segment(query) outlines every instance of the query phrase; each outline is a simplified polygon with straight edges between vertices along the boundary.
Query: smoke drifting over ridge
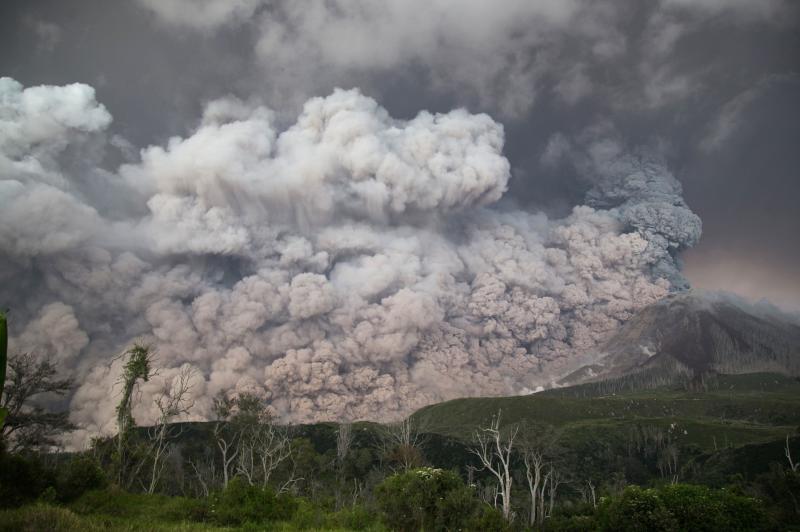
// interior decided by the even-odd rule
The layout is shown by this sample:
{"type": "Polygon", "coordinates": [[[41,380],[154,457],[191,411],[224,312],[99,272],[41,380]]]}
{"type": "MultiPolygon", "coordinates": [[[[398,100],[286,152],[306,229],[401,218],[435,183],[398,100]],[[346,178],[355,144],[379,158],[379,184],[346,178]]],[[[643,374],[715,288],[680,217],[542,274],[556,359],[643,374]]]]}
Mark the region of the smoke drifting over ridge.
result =
{"type": "MultiPolygon", "coordinates": [[[[14,303],[14,347],[51,354],[82,383],[70,401],[73,420],[85,428],[74,437],[113,432],[113,386],[120,368],[110,360],[135,338],[156,344],[165,379],[186,363],[198,367],[196,419],[209,416],[211,398],[218,390],[252,390],[264,396],[283,420],[390,419],[428,403],[460,396],[522,393],[547,384],[588,361],[593,349],[637,309],[684,285],[676,256],[700,237],[700,222],[681,199],[681,186],[661,164],[645,156],[617,155],[599,171],[587,200],[564,219],[495,206],[507,188],[511,167],[502,152],[505,132],[490,116],[457,110],[442,115],[423,112],[407,122],[393,119],[375,101],[352,89],[309,100],[293,126],[279,130],[272,111],[258,104],[227,97],[207,104],[199,125],[184,137],[142,150],[139,157],[110,172],[99,161],[116,158],[118,139],[107,139],[111,116],[86,85],[28,87],[3,77],[0,92],[0,300],[14,303]]],[[[153,414],[148,397],[160,384],[145,384],[137,416],[145,423],[153,414]]]]}

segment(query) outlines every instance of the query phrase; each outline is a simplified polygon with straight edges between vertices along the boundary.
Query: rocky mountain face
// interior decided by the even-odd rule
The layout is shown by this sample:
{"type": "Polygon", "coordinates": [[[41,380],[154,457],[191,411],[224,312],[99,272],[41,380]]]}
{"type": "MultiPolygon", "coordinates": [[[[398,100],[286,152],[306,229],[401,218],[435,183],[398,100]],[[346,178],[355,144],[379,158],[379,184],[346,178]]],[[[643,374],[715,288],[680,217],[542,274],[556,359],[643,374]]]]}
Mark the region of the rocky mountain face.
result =
{"type": "Polygon", "coordinates": [[[774,309],[750,304],[724,296],[687,291],[671,295],[639,311],[610,339],[603,345],[597,362],[583,367],[561,380],[559,384],[568,385],[609,380],[624,380],[637,387],[666,384],[680,380],[688,382],[702,380],[717,373],[733,374],[759,372],[771,372],[800,375],[800,323],[793,318],[774,309]]]}

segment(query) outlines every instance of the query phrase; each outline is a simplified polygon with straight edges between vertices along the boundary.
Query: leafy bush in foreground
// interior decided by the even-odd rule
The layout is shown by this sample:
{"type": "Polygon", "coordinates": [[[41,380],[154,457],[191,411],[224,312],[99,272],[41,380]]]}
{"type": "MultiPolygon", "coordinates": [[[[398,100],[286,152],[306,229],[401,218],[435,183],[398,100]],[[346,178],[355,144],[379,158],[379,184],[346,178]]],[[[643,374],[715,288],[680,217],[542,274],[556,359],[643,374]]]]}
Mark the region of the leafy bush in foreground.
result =
{"type": "Polygon", "coordinates": [[[286,494],[277,494],[270,488],[263,488],[249,485],[242,479],[237,477],[230,481],[223,491],[213,496],[210,505],[210,517],[214,522],[224,525],[240,525],[246,523],[262,523],[266,521],[286,520],[291,518],[297,506],[296,501],[290,496],[286,494]]]}
{"type": "Polygon", "coordinates": [[[43,530],[52,531],[86,531],[103,530],[104,527],[96,526],[67,509],[43,504],[38,504],[0,512],[0,530],[6,531],[29,532],[38,532],[43,530]]]}
{"type": "Polygon", "coordinates": [[[754,499],[733,494],[723,489],[715,490],[703,486],[679,484],[655,489],[645,489],[635,486],[628,487],[619,497],[604,499],[601,504],[596,517],[598,528],[602,530],[615,531],[636,531],[640,530],[657,531],[691,530],[696,532],[725,530],[730,531],[760,531],[772,529],[766,512],[760,502],[754,499]]]}
{"type": "Polygon", "coordinates": [[[425,467],[395,474],[387,478],[376,490],[377,501],[383,515],[384,522],[390,529],[401,531],[436,530],[503,530],[506,525],[495,509],[489,507],[476,498],[472,489],[464,485],[460,477],[453,472],[425,467]]]}
{"type": "Polygon", "coordinates": [[[359,531],[364,530],[385,530],[375,513],[362,506],[356,506],[349,508],[344,508],[335,512],[329,511],[317,504],[313,504],[306,499],[298,499],[296,510],[289,524],[299,530],[334,530],[338,529],[359,531]]]}
{"type": "Polygon", "coordinates": [[[70,508],[77,513],[83,515],[93,515],[125,520],[145,517],[150,520],[168,522],[197,522],[206,520],[208,516],[208,501],[204,499],[197,499],[150,494],[135,494],[116,489],[106,489],[87,492],[70,504],[70,508]]]}
{"type": "Polygon", "coordinates": [[[0,451],[0,507],[16,507],[35,500],[43,494],[47,488],[55,485],[55,476],[53,471],[45,466],[41,459],[37,455],[21,454],[10,454],[0,451]]]}
{"type": "Polygon", "coordinates": [[[58,498],[62,501],[70,501],[77,498],[87,491],[100,489],[106,486],[107,482],[105,474],[95,459],[87,455],[79,455],[70,460],[60,473],[58,480],[58,498]]]}

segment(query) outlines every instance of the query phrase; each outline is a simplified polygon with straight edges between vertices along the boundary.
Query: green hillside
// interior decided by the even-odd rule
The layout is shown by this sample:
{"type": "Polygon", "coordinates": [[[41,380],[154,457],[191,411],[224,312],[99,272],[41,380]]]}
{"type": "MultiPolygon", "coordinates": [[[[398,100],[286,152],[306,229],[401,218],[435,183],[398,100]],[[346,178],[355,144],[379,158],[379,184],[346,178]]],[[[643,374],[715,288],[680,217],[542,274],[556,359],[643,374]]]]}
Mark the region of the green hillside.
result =
{"type": "Polygon", "coordinates": [[[625,438],[633,427],[645,425],[670,429],[682,444],[694,444],[703,449],[770,441],[794,432],[800,424],[800,380],[781,375],[761,373],[745,375],[719,376],[710,390],[698,392],[667,388],[599,396],[595,385],[590,384],[516,397],[458,399],[425,407],[412,416],[426,431],[463,439],[469,438],[477,427],[483,426],[498,411],[502,412],[502,424],[522,423],[530,425],[550,425],[559,429],[567,441],[601,437],[605,439],[625,438]]]}

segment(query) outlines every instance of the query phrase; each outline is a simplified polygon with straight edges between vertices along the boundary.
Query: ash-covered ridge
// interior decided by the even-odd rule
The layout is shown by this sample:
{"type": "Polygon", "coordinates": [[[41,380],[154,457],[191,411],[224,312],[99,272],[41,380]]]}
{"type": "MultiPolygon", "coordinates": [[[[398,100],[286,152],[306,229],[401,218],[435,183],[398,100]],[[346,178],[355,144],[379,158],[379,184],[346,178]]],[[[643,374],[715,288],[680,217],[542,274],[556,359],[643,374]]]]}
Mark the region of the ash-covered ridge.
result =
{"type": "Polygon", "coordinates": [[[731,295],[687,291],[670,295],[640,310],[599,348],[600,357],[596,362],[585,366],[563,379],[560,384],[566,385],[617,379],[625,379],[640,386],[644,387],[682,380],[688,382],[699,380],[716,373],[737,374],[760,372],[776,372],[795,376],[800,375],[800,324],[797,319],[768,306],[753,305],[731,295]]]}

